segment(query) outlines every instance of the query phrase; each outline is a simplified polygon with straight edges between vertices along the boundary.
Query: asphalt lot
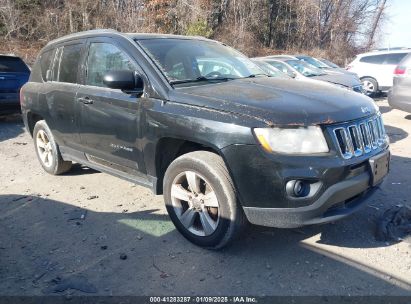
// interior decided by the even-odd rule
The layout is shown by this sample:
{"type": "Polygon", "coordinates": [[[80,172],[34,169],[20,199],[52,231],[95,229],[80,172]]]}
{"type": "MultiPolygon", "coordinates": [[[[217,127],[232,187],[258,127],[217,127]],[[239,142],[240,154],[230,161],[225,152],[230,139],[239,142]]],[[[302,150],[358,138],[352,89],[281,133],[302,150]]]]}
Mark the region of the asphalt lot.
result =
{"type": "Polygon", "coordinates": [[[51,176],[44,172],[38,163],[30,136],[24,130],[19,116],[0,119],[0,295],[41,295],[55,293],[77,295],[89,293],[101,295],[411,295],[411,244],[409,240],[393,243],[375,241],[375,229],[377,220],[388,207],[400,204],[411,205],[409,182],[411,167],[411,115],[389,108],[385,99],[375,101],[380,106],[391,141],[392,160],[391,173],[377,192],[357,214],[335,223],[289,230],[250,227],[242,238],[228,248],[218,252],[201,249],[189,243],[175,230],[166,213],[162,197],[152,195],[149,190],[111,176],[78,165],[69,173],[62,176],[51,176]]]}

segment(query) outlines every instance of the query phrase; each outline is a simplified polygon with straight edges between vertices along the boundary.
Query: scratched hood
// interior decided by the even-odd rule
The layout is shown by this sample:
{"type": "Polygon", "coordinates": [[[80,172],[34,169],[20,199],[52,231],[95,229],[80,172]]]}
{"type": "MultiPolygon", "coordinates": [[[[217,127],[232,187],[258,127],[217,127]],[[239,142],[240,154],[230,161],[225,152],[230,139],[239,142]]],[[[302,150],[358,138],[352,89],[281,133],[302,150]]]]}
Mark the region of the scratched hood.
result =
{"type": "Polygon", "coordinates": [[[317,83],[276,78],[261,77],[255,78],[234,80],[220,83],[177,88],[170,93],[170,100],[183,103],[259,118],[275,125],[281,125],[298,124],[302,125],[325,124],[348,121],[371,115],[378,110],[370,98],[360,94],[325,83],[317,83]]]}

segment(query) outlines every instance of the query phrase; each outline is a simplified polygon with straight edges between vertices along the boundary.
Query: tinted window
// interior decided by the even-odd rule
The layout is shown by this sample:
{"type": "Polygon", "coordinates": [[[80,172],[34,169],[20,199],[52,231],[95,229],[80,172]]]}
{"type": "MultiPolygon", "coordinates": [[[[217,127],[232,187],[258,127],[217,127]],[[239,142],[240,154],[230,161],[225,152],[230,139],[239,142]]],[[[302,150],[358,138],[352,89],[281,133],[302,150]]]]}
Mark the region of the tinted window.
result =
{"type": "Polygon", "coordinates": [[[391,53],[393,54],[388,54],[387,53],[386,58],[384,63],[387,64],[397,65],[407,54],[408,53],[391,53]]]}
{"type": "Polygon", "coordinates": [[[70,83],[77,83],[77,78],[78,66],[80,61],[82,45],[79,44],[64,46],[62,50],[59,55],[60,59],[59,58],[58,72],[56,76],[54,73],[54,78],[56,81],[70,83]]]}
{"type": "Polygon", "coordinates": [[[86,84],[95,86],[106,87],[103,83],[103,77],[106,72],[113,70],[136,70],[135,66],[129,57],[114,45],[107,43],[92,43],[90,46],[88,58],[87,63],[87,71],[86,84]]]}
{"type": "Polygon", "coordinates": [[[362,57],[359,61],[362,62],[366,63],[379,64],[383,64],[383,63],[385,60],[387,55],[383,54],[385,55],[375,55],[362,57]]]}
{"type": "Polygon", "coordinates": [[[1,56],[0,57],[0,72],[21,72],[28,73],[29,71],[28,67],[25,64],[21,59],[17,57],[1,56]]]}
{"type": "Polygon", "coordinates": [[[47,72],[50,68],[53,57],[54,50],[50,50],[43,53],[40,58],[40,63],[42,79],[45,81],[46,81],[46,76],[47,72]]]}

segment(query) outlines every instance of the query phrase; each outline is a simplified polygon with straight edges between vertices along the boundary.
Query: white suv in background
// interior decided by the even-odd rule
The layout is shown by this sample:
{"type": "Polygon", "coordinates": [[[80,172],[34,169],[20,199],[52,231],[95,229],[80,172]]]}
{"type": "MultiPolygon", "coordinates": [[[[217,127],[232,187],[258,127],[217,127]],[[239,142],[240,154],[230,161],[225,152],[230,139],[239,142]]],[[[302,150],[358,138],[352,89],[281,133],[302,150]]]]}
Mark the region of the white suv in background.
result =
{"type": "Polygon", "coordinates": [[[401,60],[409,53],[411,53],[411,49],[400,49],[402,50],[380,51],[376,51],[360,54],[348,65],[346,69],[352,72],[357,73],[363,85],[363,89],[366,91],[367,95],[374,95],[379,92],[386,92],[393,86],[393,74],[396,67],[401,60]]]}

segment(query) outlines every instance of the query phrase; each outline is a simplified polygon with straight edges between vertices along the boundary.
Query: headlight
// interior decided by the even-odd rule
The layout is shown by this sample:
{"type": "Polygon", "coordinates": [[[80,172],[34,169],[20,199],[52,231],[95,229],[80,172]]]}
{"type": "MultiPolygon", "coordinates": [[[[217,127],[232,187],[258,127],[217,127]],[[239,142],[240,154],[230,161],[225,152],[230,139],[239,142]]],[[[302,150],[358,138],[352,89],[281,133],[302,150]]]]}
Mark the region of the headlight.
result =
{"type": "Polygon", "coordinates": [[[275,152],[287,154],[303,154],[324,153],[329,151],[329,149],[322,131],[320,127],[316,126],[308,126],[310,127],[290,128],[257,128],[253,130],[258,140],[264,149],[269,152],[275,152]]]}

